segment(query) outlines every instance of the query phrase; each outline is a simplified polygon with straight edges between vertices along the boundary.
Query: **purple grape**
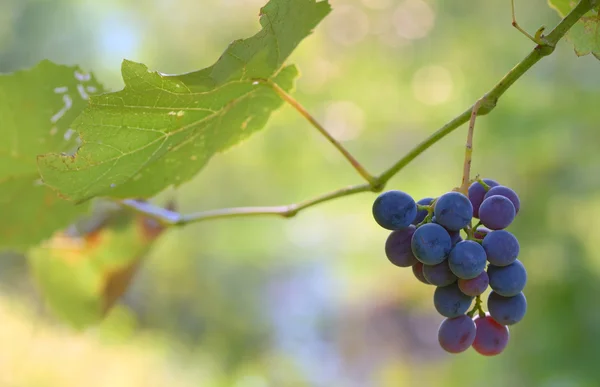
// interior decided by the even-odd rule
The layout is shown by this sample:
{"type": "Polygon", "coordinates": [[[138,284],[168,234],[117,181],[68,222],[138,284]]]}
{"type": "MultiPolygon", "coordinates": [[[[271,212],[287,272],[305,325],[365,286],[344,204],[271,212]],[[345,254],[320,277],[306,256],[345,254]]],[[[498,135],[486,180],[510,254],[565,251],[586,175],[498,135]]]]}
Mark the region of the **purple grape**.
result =
{"type": "Polygon", "coordinates": [[[506,266],[514,262],[518,258],[520,247],[517,238],[511,233],[505,230],[499,230],[488,233],[482,241],[482,245],[486,253],[488,261],[493,265],[498,266],[506,266]]]}
{"type": "Polygon", "coordinates": [[[503,196],[498,195],[494,195],[485,199],[480,206],[479,215],[482,224],[490,229],[495,230],[503,229],[509,226],[515,218],[515,210],[514,206],[510,200],[503,196]]]}
{"type": "Polygon", "coordinates": [[[410,195],[400,191],[392,190],[380,194],[373,203],[372,212],[375,220],[383,228],[391,230],[398,230],[409,226],[416,216],[417,212],[416,203],[410,195]]]}
{"type": "Polygon", "coordinates": [[[503,196],[509,199],[513,204],[515,208],[515,213],[518,214],[520,207],[520,200],[518,196],[515,191],[505,186],[498,185],[498,186],[493,187],[485,194],[484,199],[494,195],[498,195],[503,196]]]}
{"type": "Polygon", "coordinates": [[[424,276],[423,273],[423,266],[424,266],[421,262],[417,262],[416,264],[412,266],[412,270],[415,277],[421,282],[425,284],[430,285],[430,284],[424,276]]]}
{"type": "Polygon", "coordinates": [[[458,192],[449,192],[439,197],[434,206],[434,214],[436,217],[436,222],[450,231],[459,231],[468,225],[473,216],[473,206],[466,196],[458,192]]]}
{"type": "Polygon", "coordinates": [[[490,287],[497,293],[505,297],[513,297],[523,291],[527,281],[527,273],[522,263],[518,259],[508,266],[501,267],[490,265],[487,271],[489,277],[490,287]]]}
{"type": "Polygon", "coordinates": [[[448,258],[449,266],[452,271],[458,278],[467,279],[475,278],[485,270],[486,262],[486,256],[485,251],[479,243],[470,240],[466,240],[458,243],[451,251],[448,258]]]}
{"type": "Polygon", "coordinates": [[[494,356],[500,354],[507,346],[509,338],[509,330],[507,326],[502,325],[497,322],[488,314],[484,317],[475,317],[474,322],[476,326],[476,335],[472,347],[480,354],[487,356],[494,356]]]}
{"type": "Polygon", "coordinates": [[[449,234],[451,238],[451,242],[453,247],[458,243],[464,240],[460,234],[460,231],[450,231],[449,234]]]}
{"type": "MultiPolygon", "coordinates": [[[[468,196],[473,208],[473,217],[479,218],[479,212],[480,206],[484,199],[486,192],[485,188],[479,182],[475,181],[471,185],[468,190],[468,196]]],[[[487,185],[491,187],[497,186],[500,184],[495,181],[491,179],[482,179],[487,185]]]]}
{"type": "Polygon", "coordinates": [[[489,285],[489,278],[487,273],[484,271],[476,277],[471,279],[459,279],[458,282],[459,289],[466,295],[474,297],[483,294],[489,285]]]}
{"type": "MultiPolygon", "coordinates": [[[[413,221],[412,224],[416,226],[418,224],[422,222],[428,214],[428,210],[418,210],[417,213],[416,217],[413,221]]],[[[419,205],[424,205],[429,206],[434,199],[432,198],[423,198],[416,203],[419,205]]]]}
{"type": "Polygon", "coordinates": [[[473,298],[462,293],[455,282],[450,285],[442,287],[437,287],[434,293],[434,305],[439,314],[448,318],[454,318],[466,313],[472,302],[473,298]]]}
{"type": "Polygon", "coordinates": [[[444,261],[438,264],[430,266],[431,265],[423,265],[423,274],[426,280],[433,285],[438,286],[446,286],[451,284],[457,281],[457,277],[453,274],[448,265],[448,261],[444,259],[444,261]]]}
{"type": "Polygon", "coordinates": [[[487,299],[489,314],[499,323],[505,325],[512,325],[517,323],[522,320],[526,313],[527,307],[527,302],[523,293],[521,292],[512,297],[504,297],[495,292],[491,292],[487,299]]]}
{"type": "Polygon", "coordinates": [[[454,354],[463,352],[469,348],[475,340],[476,332],[476,328],[475,324],[471,318],[465,315],[462,315],[457,317],[445,319],[441,324],[438,331],[438,340],[442,348],[446,351],[454,354]]]}
{"type": "Polygon", "coordinates": [[[411,248],[411,243],[412,237],[417,227],[410,225],[409,227],[399,230],[393,231],[388,237],[385,244],[385,253],[390,262],[399,267],[409,267],[417,263],[417,259],[415,258],[411,248]]]}
{"type": "Polygon", "coordinates": [[[447,257],[452,247],[450,235],[448,233],[442,226],[434,223],[428,223],[418,227],[413,236],[411,242],[412,251],[417,259],[424,264],[433,265],[440,263],[447,257]]]}

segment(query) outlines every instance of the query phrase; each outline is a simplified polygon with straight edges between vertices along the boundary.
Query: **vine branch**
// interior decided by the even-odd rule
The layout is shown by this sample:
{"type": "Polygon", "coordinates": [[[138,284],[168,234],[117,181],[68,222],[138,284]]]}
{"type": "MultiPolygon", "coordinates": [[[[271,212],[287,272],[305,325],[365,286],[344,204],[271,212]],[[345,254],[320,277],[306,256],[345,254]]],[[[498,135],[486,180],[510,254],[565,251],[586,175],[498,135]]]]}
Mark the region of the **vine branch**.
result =
{"type": "Polygon", "coordinates": [[[386,183],[402,169],[418,156],[441,139],[455,130],[474,117],[487,114],[495,108],[500,97],[519,79],[540,60],[554,51],[556,45],[573,26],[578,21],[589,11],[598,4],[598,0],[580,0],[578,4],[566,15],[547,36],[540,36],[540,43],[522,60],[514,67],[489,91],[480,98],[470,107],[429,136],[377,177],[369,174],[353,156],[336,140],[292,97],[272,81],[259,81],[271,87],[281,98],[292,106],[302,115],[325,137],[336,147],[368,183],[342,188],[305,201],[289,205],[266,207],[250,207],[228,208],[201,212],[184,215],[145,202],[129,199],[118,202],[133,211],[144,215],[166,225],[182,225],[212,219],[247,216],[272,215],[288,218],[305,209],[324,202],[358,193],[371,191],[376,192],[383,190],[386,183]]]}

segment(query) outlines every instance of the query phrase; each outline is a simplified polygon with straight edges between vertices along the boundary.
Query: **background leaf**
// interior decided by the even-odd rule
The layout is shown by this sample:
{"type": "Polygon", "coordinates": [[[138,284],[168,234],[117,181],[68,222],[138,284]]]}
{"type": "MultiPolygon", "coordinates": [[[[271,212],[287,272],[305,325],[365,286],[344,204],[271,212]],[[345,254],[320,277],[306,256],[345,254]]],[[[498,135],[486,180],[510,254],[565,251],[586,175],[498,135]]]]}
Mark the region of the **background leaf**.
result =
{"type": "Polygon", "coordinates": [[[64,231],[58,232],[44,244],[30,250],[29,257],[31,272],[40,291],[49,308],[62,320],[80,329],[99,322],[104,318],[127,289],[140,265],[145,254],[151,247],[153,242],[162,234],[164,228],[149,219],[131,214],[117,207],[115,208],[102,208],[93,215],[64,231]]]}
{"type": "Polygon", "coordinates": [[[214,154],[235,145],[263,127],[273,111],[282,105],[282,101],[268,87],[252,81],[257,78],[271,78],[287,91],[292,89],[298,71],[292,66],[282,68],[284,61],[296,47],[330,11],[329,3],[312,0],[271,0],[261,11],[260,21],[263,28],[254,37],[233,42],[213,66],[197,72],[176,76],[168,76],[149,71],[144,65],[128,61],[123,62],[122,72],[126,87],[121,91],[93,98],[90,105],[76,121],[74,127],[81,134],[82,144],[75,156],[49,154],[39,158],[40,171],[46,183],[71,200],[81,202],[98,195],[117,197],[151,197],[170,185],[179,185],[194,176],[214,154]]]}
{"type": "Polygon", "coordinates": [[[51,235],[55,230],[65,227],[79,214],[86,210],[88,206],[76,206],[58,197],[56,193],[41,184],[36,162],[36,156],[43,153],[74,150],[77,145],[73,130],[68,127],[75,117],[81,113],[87,103],[88,95],[100,92],[103,87],[89,74],[85,73],[78,68],[58,65],[48,61],[43,61],[33,68],[0,76],[0,170],[0,216],[3,220],[0,224],[0,249],[7,248],[23,249],[51,235]]]}
{"type": "MultiPolygon", "coordinates": [[[[596,58],[600,59],[600,7],[596,7],[596,9],[587,13],[583,18],[579,20],[567,34],[568,39],[574,44],[575,51],[578,56],[593,54],[596,58]]],[[[549,0],[549,4],[563,17],[578,3],[572,0],[549,0]]]]}

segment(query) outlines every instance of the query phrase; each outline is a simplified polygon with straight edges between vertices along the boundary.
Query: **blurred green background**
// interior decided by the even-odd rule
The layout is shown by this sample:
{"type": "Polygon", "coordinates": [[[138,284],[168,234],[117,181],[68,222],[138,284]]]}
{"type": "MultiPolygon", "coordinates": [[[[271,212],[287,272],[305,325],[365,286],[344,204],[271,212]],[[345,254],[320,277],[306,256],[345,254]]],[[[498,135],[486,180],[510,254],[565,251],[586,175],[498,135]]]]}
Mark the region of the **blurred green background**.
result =
{"type": "MultiPolygon", "coordinates": [[[[572,387],[600,385],[600,309],[597,305],[600,270],[600,251],[597,247],[600,224],[600,63],[592,57],[576,58],[570,45],[563,41],[553,55],[544,59],[509,90],[493,113],[477,121],[473,171],[513,187],[522,197],[522,211],[511,229],[521,241],[521,259],[528,269],[528,313],[524,321],[512,328],[509,346],[501,356],[485,359],[471,350],[458,356],[447,355],[437,345],[437,327],[441,320],[432,306],[433,288],[418,284],[410,271],[393,267],[382,253],[387,234],[371,220],[370,210],[374,195],[366,193],[317,206],[292,219],[254,218],[211,221],[169,231],[158,241],[122,302],[102,325],[81,333],[42,318],[27,275],[25,258],[3,254],[0,309],[0,387],[188,386],[279,387],[295,386],[572,387]]],[[[438,127],[465,109],[529,52],[533,44],[511,27],[509,0],[449,2],[440,0],[331,0],[334,11],[290,58],[302,71],[296,96],[374,174],[383,170],[438,127]]],[[[231,40],[252,35],[258,30],[258,11],[266,0],[0,0],[0,72],[11,72],[47,58],[59,63],[83,65],[114,91],[122,87],[119,62],[125,57],[165,73],[184,73],[211,65],[231,40]]],[[[159,200],[175,197],[183,212],[243,205],[290,204],[360,180],[339,154],[287,105],[275,114],[265,130],[242,145],[214,158],[201,174],[175,192],[167,191],[159,200]]],[[[387,187],[410,192],[415,198],[440,195],[460,183],[466,126],[433,147],[399,173],[387,187]]],[[[518,20],[529,32],[543,25],[554,26],[560,19],[544,0],[517,1],[518,20]]]]}

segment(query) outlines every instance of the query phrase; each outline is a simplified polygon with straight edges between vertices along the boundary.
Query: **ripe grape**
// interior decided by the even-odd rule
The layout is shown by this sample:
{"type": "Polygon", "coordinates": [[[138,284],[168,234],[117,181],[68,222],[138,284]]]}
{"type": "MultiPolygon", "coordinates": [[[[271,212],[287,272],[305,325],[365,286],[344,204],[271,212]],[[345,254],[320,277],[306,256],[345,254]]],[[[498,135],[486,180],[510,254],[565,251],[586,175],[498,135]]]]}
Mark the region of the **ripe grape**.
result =
{"type": "MultiPolygon", "coordinates": [[[[475,181],[471,185],[468,190],[468,196],[473,208],[473,217],[479,218],[479,212],[480,206],[484,199],[486,192],[485,188],[479,182],[475,181]]],[[[491,179],[482,179],[486,184],[491,187],[497,186],[500,184],[495,181],[491,179]]]]}
{"type": "Polygon", "coordinates": [[[476,335],[472,347],[479,353],[486,356],[492,356],[500,354],[507,346],[509,338],[509,331],[508,327],[502,325],[497,322],[488,314],[484,317],[475,317],[474,322],[476,326],[476,335]]]}
{"type": "Polygon", "coordinates": [[[451,238],[451,239],[452,246],[456,246],[455,245],[463,240],[462,236],[460,235],[460,231],[450,231],[449,234],[451,238]]]}
{"type": "Polygon", "coordinates": [[[414,265],[417,261],[411,249],[411,240],[416,228],[415,226],[411,225],[409,227],[399,230],[393,231],[388,237],[385,244],[385,253],[390,262],[399,267],[409,267],[414,265]]]}
{"type": "MultiPolygon", "coordinates": [[[[411,224],[416,225],[422,222],[428,214],[428,210],[418,210],[415,218],[411,224]]],[[[419,205],[430,205],[431,203],[434,199],[432,198],[423,198],[416,203],[419,205]]]]}
{"type": "Polygon", "coordinates": [[[450,235],[448,233],[442,226],[434,223],[428,223],[418,227],[413,236],[411,242],[412,251],[417,259],[424,264],[433,265],[440,263],[447,257],[452,247],[450,235]]]}
{"type": "Polygon", "coordinates": [[[526,313],[527,307],[527,302],[523,293],[521,292],[512,297],[504,297],[495,292],[491,292],[488,298],[488,307],[490,315],[499,323],[505,325],[512,325],[517,323],[522,320],[526,313]]]}
{"type": "Polygon", "coordinates": [[[445,317],[450,318],[457,317],[467,312],[472,302],[473,298],[462,293],[455,282],[450,285],[442,287],[437,287],[434,293],[434,305],[439,314],[445,317]]]}
{"type": "Polygon", "coordinates": [[[449,192],[439,197],[434,206],[434,213],[436,217],[436,222],[451,231],[458,231],[467,226],[471,220],[473,215],[473,206],[466,196],[458,192],[449,192]]]}
{"type": "Polygon", "coordinates": [[[442,348],[449,353],[458,353],[463,352],[469,348],[475,340],[476,332],[476,328],[475,324],[471,318],[463,314],[457,317],[445,319],[441,324],[438,331],[438,340],[442,348]]]}
{"type": "Polygon", "coordinates": [[[448,258],[449,266],[452,271],[458,278],[467,279],[475,278],[485,270],[486,262],[486,255],[485,251],[481,245],[475,241],[467,240],[458,243],[451,251],[448,258]]]}
{"type": "Polygon", "coordinates": [[[517,238],[511,233],[505,230],[498,230],[489,233],[485,236],[482,242],[482,245],[486,253],[488,261],[493,265],[498,266],[506,266],[514,262],[518,256],[520,248],[517,238]]]}
{"type": "Polygon", "coordinates": [[[515,213],[518,214],[520,207],[520,200],[518,196],[515,191],[505,186],[498,185],[498,186],[493,187],[485,194],[484,199],[494,195],[498,195],[503,196],[509,199],[513,204],[515,208],[515,213]]]}
{"type": "Polygon", "coordinates": [[[423,269],[424,265],[420,262],[418,262],[412,266],[412,270],[415,277],[422,283],[430,285],[430,284],[424,276],[423,273],[423,269]]]}
{"type": "Polygon", "coordinates": [[[423,265],[423,274],[426,280],[433,285],[438,286],[446,286],[451,284],[457,281],[457,277],[453,274],[449,267],[447,259],[438,264],[434,265],[423,265]]]}
{"type": "Polygon", "coordinates": [[[491,288],[497,293],[505,297],[513,297],[523,291],[527,281],[527,273],[522,263],[518,259],[508,266],[501,267],[490,265],[487,271],[489,278],[491,288]]]}
{"type": "Polygon", "coordinates": [[[378,196],[373,204],[372,213],[377,223],[382,227],[391,230],[398,230],[409,226],[416,216],[417,212],[416,203],[410,195],[400,191],[393,190],[382,193],[378,196]]]}
{"type": "Polygon", "coordinates": [[[458,282],[459,289],[466,295],[475,297],[476,296],[483,294],[489,285],[489,278],[487,273],[484,271],[476,277],[471,279],[459,279],[458,282]]]}
{"type": "Polygon", "coordinates": [[[503,196],[498,195],[494,195],[485,199],[482,203],[479,210],[479,216],[482,224],[490,229],[495,230],[503,229],[509,226],[515,218],[515,208],[510,200],[503,196]]]}

